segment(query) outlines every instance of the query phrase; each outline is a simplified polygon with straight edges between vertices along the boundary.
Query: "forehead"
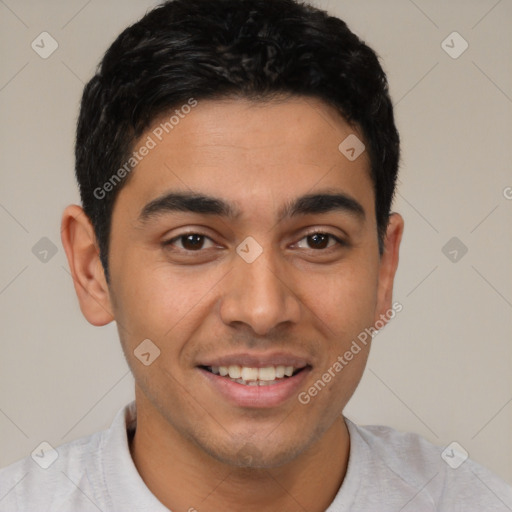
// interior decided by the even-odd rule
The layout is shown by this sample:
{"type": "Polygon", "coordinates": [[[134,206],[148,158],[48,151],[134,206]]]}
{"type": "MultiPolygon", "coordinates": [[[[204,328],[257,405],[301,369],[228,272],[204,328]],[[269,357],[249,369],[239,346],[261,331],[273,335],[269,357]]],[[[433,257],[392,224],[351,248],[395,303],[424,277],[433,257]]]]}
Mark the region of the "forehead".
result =
{"type": "Polygon", "coordinates": [[[363,144],[363,137],[357,128],[350,125],[333,109],[318,99],[294,97],[286,100],[259,102],[237,99],[217,101],[212,100],[198,101],[194,108],[177,109],[155,121],[134,147],[134,151],[141,153],[144,146],[150,148],[135,166],[128,181],[119,194],[118,202],[129,197],[130,210],[134,216],[146,204],[170,190],[194,190],[212,196],[225,198],[242,210],[263,202],[267,208],[278,208],[278,203],[320,188],[339,189],[351,196],[373,196],[369,159],[365,150],[354,161],[347,157],[345,141],[360,143],[359,152],[363,144]]]}

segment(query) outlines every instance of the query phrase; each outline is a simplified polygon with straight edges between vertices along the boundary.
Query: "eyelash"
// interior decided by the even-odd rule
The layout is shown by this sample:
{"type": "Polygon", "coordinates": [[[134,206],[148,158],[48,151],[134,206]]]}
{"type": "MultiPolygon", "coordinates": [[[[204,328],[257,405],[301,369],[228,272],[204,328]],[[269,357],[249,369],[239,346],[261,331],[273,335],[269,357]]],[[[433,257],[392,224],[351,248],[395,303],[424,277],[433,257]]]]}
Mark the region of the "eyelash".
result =
{"type": "MultiPolygon", "coordinates": [[[[339,247],[339,248],[348,246],[348,243],[341,239],[335,235],[329,232],[323,231],[313,231],[305,234],[299,241],[299,242],[311,236],[318,235],[325,235],[334,240],[339,247]]],[[[173,245],[173,243],[190,235],[196,235],[208,240],[213,241],[208,235],[195,231],[190,231],[181,234],[169,240],[162,243],[162,245],[166,248],[173,245]]],[[[309,248],[309,250],[317,252],[329,252],[334,249],[335,249],[335,245],[333,245],[323,249],[319,249],[309,248]]],[[[193,250],[178,248],[178,250],[183,252],[190,253],[199,253],[206,249],[201,248],[197,250],[193,250]]]]}

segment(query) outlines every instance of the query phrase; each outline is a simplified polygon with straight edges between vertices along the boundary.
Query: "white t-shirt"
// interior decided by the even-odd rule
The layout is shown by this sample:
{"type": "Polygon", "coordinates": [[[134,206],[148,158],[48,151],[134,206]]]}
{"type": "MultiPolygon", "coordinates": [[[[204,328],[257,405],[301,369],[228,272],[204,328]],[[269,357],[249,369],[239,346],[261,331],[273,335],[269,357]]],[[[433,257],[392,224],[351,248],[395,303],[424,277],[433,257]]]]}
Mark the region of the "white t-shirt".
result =
{"type": "MultiPolygon", "coordinates": [[[[462,460],[457,449],[449,448],[442,459],[442,450],[415,434],[401,433],[389,427],[377,426],[359,427],[346,418],[350,436],[350,454],[346,476],[334,500],[326,512],[397,512],[512,511],[512,487],[478,464],[468,459],[454,469],[462,460]]],[[[136,409],[134,401],[119,411],[110,428],[61,446],[54,450],[42,447],[30,456],[0,470],[0,512],[111,512],[145,511],[169,512],[148,489],[138,473],[130,454],[128,440],[128,429],[132,432],[136,425],[136,409]]],[[[190,504],[199,511],[201,504],[190,504]]]]}

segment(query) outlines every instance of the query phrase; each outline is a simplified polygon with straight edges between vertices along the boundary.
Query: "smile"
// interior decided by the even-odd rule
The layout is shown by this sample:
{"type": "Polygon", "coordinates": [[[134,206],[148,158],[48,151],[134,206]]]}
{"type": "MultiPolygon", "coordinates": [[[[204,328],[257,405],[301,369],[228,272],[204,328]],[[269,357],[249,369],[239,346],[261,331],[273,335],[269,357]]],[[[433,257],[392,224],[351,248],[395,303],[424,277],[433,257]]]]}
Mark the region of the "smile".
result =
{"type": "Polygon", "coordinates": [[[212,363],[196,367],[209,389],[233,406],[254,409],[278,407],[295,398],[300,390],[304,388],[306,380],[312,370],[312,366],[302,361],[297,361],[293,364],[271,364],[268,360],[263,362],[253,361],[247,361],[248,366],[237,364],[231,360],[228,364],[212,363]]]}
{"type": "Polygon", "coordinates": [[[213,374],[223,377],[239,384],[250,386],[263,386],[274,385],[285,379],[290,378],[305,369],[303,367],[286,366],[282,365],[261,367],[261,368],[236,365],[231,365],[227,366],[207,366],[203,368],[213,374]]]}

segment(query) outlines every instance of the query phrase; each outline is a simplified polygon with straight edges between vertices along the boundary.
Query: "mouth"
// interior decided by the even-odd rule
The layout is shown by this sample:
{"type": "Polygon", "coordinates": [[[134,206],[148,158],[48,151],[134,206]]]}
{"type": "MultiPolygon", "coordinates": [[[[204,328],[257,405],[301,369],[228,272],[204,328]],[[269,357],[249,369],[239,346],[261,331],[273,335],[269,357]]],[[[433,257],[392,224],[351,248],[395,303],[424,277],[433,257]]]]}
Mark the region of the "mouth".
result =
{"type": "Polygon", "coordinates": [[[305,384],[312,367],[307,360],[287,355],[281,355],[275,354],[271,356],[240,354],[205,362],[196,367],[208,388],[218,396],[223,398],[231,406],[247,408],[271,408],[281,406],[296,397],[305,384]]]}
{"type": "Polygon", "coordinates": [[[275,366],[255,367],[251,367],[236,365],[231,365],[227,366],[200,366],[200,368],[212,374],[229,380],[232,382],[246,386],[270,386],[278,384],[284,380],[294,377],[301,372],[308,368],[308,366],[299,367],[279,365],[275,366]]]}

